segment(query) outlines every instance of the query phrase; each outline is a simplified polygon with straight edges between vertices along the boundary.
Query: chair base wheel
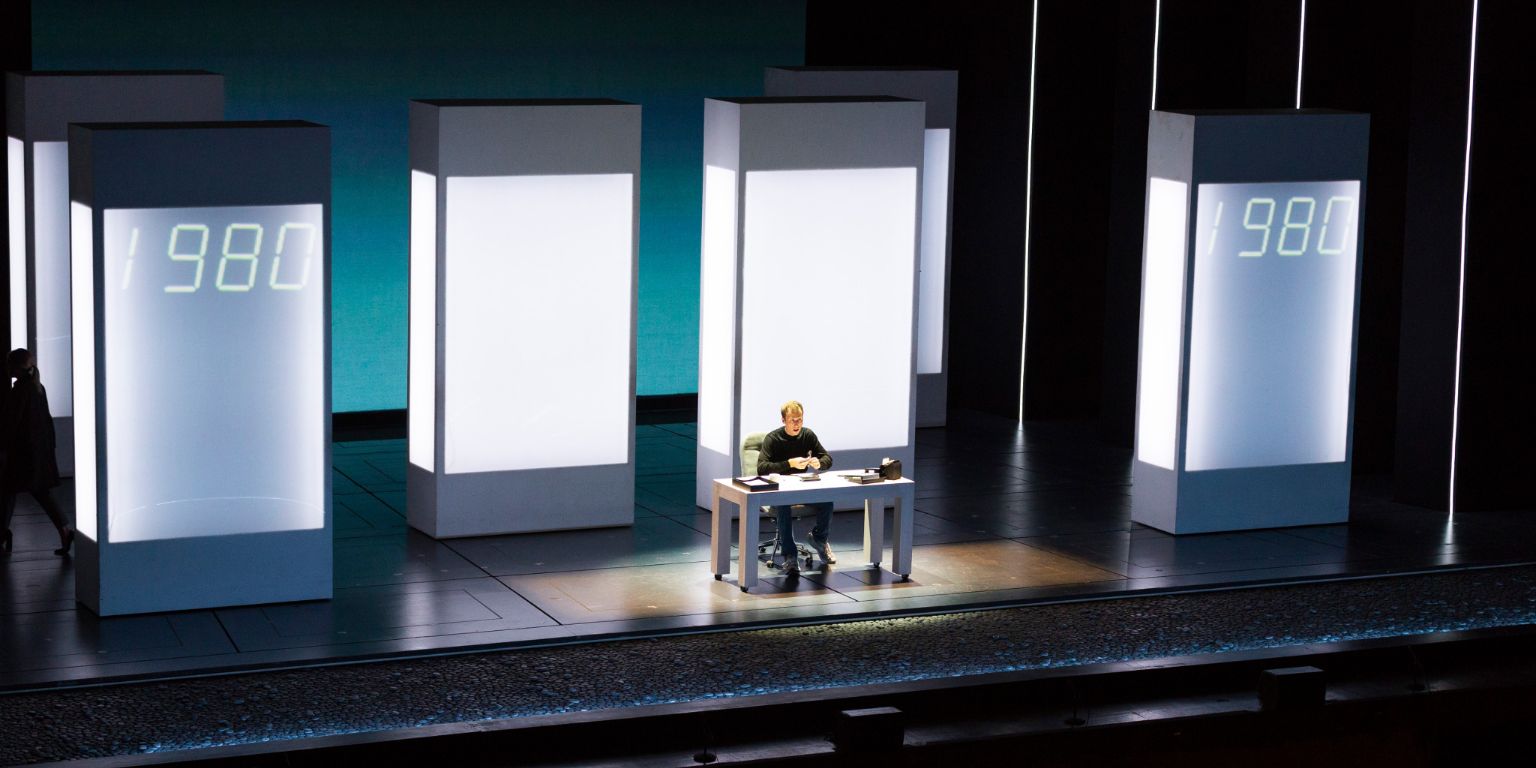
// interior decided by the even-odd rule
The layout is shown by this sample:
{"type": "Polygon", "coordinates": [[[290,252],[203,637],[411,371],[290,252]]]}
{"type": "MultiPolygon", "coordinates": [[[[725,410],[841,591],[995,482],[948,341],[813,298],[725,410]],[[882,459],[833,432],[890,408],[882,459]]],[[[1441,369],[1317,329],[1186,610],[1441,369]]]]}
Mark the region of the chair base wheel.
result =
{"type": "Polygon", "coordinates": [[[723,579],[723,575],[719,574],[715,574],[713,578],[717,581],[722,581],[723,579]]]}
{"type": "Polygon", "coordinates": [[[745,586],[740,587],[740,589],[743,593],[747,593],[749,592],[749,588],[745,586]]]}

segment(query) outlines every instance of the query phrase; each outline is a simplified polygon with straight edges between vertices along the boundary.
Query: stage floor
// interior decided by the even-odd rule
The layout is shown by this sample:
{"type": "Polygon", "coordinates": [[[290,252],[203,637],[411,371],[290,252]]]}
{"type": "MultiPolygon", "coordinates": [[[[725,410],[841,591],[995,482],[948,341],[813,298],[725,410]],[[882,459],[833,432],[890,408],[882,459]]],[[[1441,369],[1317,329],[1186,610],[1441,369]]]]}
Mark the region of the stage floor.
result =
{"type": "MultiPolygon", "coordinates": [[[[826,621],[896,612],[921,612],[1143,592],[1352,577],[1536,560],[1536,516],[1529,511],[1444,513],[1391,503],[1382,482],[1357,477],[1349,524],[1175,538],[1129,521],[1129,452],[1099,443],[1090,424],[1019,424],[1003,418],[957,411],[946,428],[918,430],[917,460],[907,473],[917,481],[914,570],[909,583],[856,562],[861,550],[861,512],[838,512],[831,537],[841,563],[789,580],[770,570],[759,587],[744,594],[730,581],[715,581],[709,571],[708,512],[693,506],[694,424],[645,425],[638,428],[634,527],[435,541],[404,524],[405,443],[402,439],[338,443],[335,447],[336,592],[334,600],[100,619],[75,604],[72,563],[53,556],[54,534],[42,513],[24,496],[15,518],[16,553],[0,559],[0,689],[460,650],[498,644],[545,643],[768,623],[826,621]]],[[[58,493],[67,506],[73,493],[67,484],[58,493]]]]}

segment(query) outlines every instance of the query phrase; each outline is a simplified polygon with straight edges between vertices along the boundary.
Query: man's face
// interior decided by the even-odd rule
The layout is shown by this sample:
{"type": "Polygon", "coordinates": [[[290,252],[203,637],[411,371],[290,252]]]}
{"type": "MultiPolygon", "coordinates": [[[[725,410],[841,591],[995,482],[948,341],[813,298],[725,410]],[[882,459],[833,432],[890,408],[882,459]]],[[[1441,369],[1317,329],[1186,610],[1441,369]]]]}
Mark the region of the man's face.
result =
{"type": "Polygon", "coordinates": [[[789,411],[782,416],[786,434],[791,437],[795,437],[801,432],[803,425],[803,411],[789,411]]]}

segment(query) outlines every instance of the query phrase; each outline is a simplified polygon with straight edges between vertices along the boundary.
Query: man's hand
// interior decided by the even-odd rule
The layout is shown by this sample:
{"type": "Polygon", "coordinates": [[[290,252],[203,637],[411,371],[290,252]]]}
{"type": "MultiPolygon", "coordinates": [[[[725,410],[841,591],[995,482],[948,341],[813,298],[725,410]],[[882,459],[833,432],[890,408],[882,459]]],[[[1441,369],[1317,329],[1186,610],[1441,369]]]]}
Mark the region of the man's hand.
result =
{"type": "Polygon", "coordinates": [[[819,461],[814,460],[801,457],[793,457],[787,460],[791,468],[798,470],[804,470],[811,462],[816,461],[816,465],[819,469],[819,461]]]}
{"type": "Polygon", "coordinates": [[[818,470],[822,469],[821,468],[821,463],[818,458],[813,457],[803,460],[810,466],[818,470]]]}

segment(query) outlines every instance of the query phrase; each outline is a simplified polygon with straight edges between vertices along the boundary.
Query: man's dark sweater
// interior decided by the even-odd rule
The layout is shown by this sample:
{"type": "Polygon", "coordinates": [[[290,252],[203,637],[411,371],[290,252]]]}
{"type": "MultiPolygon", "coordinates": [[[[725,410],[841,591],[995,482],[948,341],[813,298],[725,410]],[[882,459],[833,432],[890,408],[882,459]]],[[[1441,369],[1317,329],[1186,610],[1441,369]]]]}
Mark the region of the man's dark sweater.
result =
{"type": "Polygon", "coordinates": [[[759,475],[797,473],[803,471],[791,468],[788,459],[813,455],[820,461],[820,470],[829,470],[832,465],[832,459],[819,441],[814,432],[807,428],[802,428],[797,436],[790,437],[782,426],[764,436],[756,470],[759,475]]]}

